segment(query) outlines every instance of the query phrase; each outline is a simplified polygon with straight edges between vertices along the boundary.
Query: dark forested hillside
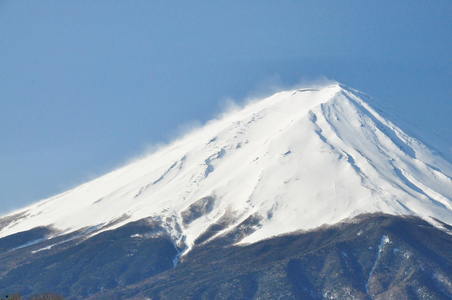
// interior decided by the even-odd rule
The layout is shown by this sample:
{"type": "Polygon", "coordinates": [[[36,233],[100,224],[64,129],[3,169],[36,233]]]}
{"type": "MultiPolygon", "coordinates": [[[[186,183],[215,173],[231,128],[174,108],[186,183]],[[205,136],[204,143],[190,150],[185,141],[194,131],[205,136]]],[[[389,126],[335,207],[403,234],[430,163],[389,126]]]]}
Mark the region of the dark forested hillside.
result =
{"type": "Polygon", "coordinates": [[[157,223],[144,220],[126,225],[118,229],[101,233],[85,240],[72,236],[67,240],[39,242],[39,234],[46,234],[46,230],[38,229],[12,237],[0,240],[2,247],[1,264],[0,291],[19,292],[26,296],[52,290],[71,299],[91,298],[96,299],[259,299],[320,299],[324,298],[387,299],[450,299],[452,295],[452,237],[445,230],[441,230],[418,218],[372,214],[365,215],[330,226],[325,226],[316,230],[285,235],[244,246],[231,245],[231,236],[223,236],[196,246],[174,268],[173,261],[179,252],[157,223]],[[21,248],[16,245],[27,241],[27,234],[37,242],[21,248]]]}

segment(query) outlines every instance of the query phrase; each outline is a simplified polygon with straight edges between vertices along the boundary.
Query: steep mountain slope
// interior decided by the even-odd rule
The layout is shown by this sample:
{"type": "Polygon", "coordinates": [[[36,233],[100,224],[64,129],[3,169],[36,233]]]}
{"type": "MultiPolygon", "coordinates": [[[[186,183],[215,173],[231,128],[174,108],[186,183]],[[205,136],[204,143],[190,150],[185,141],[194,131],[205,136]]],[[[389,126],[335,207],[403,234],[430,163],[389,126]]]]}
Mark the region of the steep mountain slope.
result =
{"type": "Polygon", "coordinates": [[[225,231],[249,218],[256,218],[256,225],[249,231],[255,231],[242,239],[244,243],[254,242],[268,237],[301,229],[315,228],[323,224],[333,224],[345,218],[368,212],[417,215],[431,222],[432,217],[452,225],[452,166],[417,140],[407,135],[379,114],[364,100],[365,96],[339,85],[335,85],[317,89],[308,89],[282,92],[228,114],[145,158],[65,193],[43,201],[16,213],[14,218],[2,218],[0,237],[40,226],[50,226],[58,232],[67,233],[82,229],[116,228],[129,222],[148,217],[164,221],[167,230],[176,242],[184,242],[189,247],[213,224],[218,224],[225,231]]]}
{"type": "Polygon", "coordinates": [[[452,295],[452,236],[438,230],[421,219],[412,217],[395,217],[386,215],[374,214],[361,216],[346,222],[341,222],[332,226],[327,226],[311,231],[280,236],[242,247],[235,246],[224,248],[226,241],[221,238],[196,248],[185,257],[183,262],[178,266],[127,288],[117,288],[111,291],[98,293],[92,298],[101,299],[124,298],[141,299],[269,299],[450,299],[452,295]]]}
{"type": "Polygon", "coordinates": [[[400,298],[425,295],[439,298],[452,296],[452,265],[450,232],[452,221],[452,165],[440,153],[407,134],[386,118],[375,102],[364,94],[337,84],[315,89],[304,89],[282,92],[230,112],[151,154],[126,166],[60,195],[39,202],[0,219],[0,289],[30,295],[41,292],[55,291],[75,299],[91,297],[120,298],[145,297],[174,299],[186,294],[188,298],[285,298],[354,297],[360,299],[394,297],[400,298]],[[222,279],[208,270],[221,269],[222,279]],[[415,253],[415,258],[409,260],[404,253],[415,253]]]}
{"type": "MultiPolygon", "coordinates": [[[[25,297],[51,290],[71,299],[303,299],[450,299],[452,295],[452,235],[441,230],[418,218],[372,214],[363,215],[329,226],[325,226],[305,232],[297,232],[264,240],[248,245],[234,245],[234,235],[225,235],[193,247],[175,268],[171,260],[177,252],[162,227],[147,220],[129,223],[117,229],[103,232],[88,239],[64,236],[65,242],[52,239],[46,242],[0,252],[0,290],[5,293],[18,292],[25,297]],[[58,243],[44,252],[41,247],[58,243]]],[[[11,247],[15,240],[12,235],[10,240],[0,239],[2,245],[11,247]]]]}

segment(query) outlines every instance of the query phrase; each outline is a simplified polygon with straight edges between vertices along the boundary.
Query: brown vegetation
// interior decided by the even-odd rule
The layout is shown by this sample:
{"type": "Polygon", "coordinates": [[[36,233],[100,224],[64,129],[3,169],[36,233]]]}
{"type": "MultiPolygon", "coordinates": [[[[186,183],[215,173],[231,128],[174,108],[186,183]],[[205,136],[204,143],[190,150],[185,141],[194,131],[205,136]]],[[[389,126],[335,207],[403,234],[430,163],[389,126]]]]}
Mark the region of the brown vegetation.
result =
{"type": "MultiPolygon", "coordinates": [[[[62,300],[65,298],[61,296],[54,293],[43,293],[43,294],[31,297],[30,300],[62,300]]],[[[0,300],[23,300],[19,293],[16,293],[12,295],[5,294],[4,296],[0,295],[0,300]]]]}

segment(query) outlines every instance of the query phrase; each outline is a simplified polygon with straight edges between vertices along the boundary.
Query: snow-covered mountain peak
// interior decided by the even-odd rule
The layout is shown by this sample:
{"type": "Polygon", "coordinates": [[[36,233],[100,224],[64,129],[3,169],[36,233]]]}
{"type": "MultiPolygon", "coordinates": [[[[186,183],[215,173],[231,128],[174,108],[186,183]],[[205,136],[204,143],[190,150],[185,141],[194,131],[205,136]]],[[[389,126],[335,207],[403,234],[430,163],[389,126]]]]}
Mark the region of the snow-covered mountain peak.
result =
{"type": "Polygon", "coordinates": [[[405,133],[371,106],[366,96],[347,87],[336,84],[331,86],[284,91],[262,100],[253,102],[216,120],[164,147],[150,155],[65,193],[43,201],[15,213],[15,217],[7,216],[0,231],[0,237],[39,226],[52,226],[62,232],[70,232],[84,228],[111,229],[132,221],[148,217],[161,221],[175,242],[184,241],[188,247],[218,235],[234,233],[236,242],[249,243],[283,233],[314,228],[368,212],[417,215],[429,221],[433,218],[452,224],[452,165],[417,140],[405,133]]]}

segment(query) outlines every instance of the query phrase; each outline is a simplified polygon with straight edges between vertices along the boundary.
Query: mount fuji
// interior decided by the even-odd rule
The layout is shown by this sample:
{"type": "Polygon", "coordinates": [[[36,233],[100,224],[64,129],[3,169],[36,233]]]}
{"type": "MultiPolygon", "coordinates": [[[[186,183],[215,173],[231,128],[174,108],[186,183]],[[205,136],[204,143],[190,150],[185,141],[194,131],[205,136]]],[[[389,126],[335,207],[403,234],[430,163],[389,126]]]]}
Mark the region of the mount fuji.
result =
{"type": "Polygon", "coordinates": [[[398,127],[396,118],[390,120],[378,103],[363,93],[339,84],[329,86],[284,91],[229,112],[143,158],[78,187],[0,218],[0,289],[12,289],[26,295],[51,290],[73,298],[194,298],[244,299],[263,298],[353,298],[422,297],[447,298],[452,295],[452,226],[452,165],[440,150],[428,146],[398,127]],[[222,279],[215,277],[214,268],[224,273],[222,279]],[[326,262],[335,269],[326,273],[326,262]],[[58,279],[67,269],[76,270],[58,279]],[[231,267],[240,260],[243,268],[231,267]]]}

